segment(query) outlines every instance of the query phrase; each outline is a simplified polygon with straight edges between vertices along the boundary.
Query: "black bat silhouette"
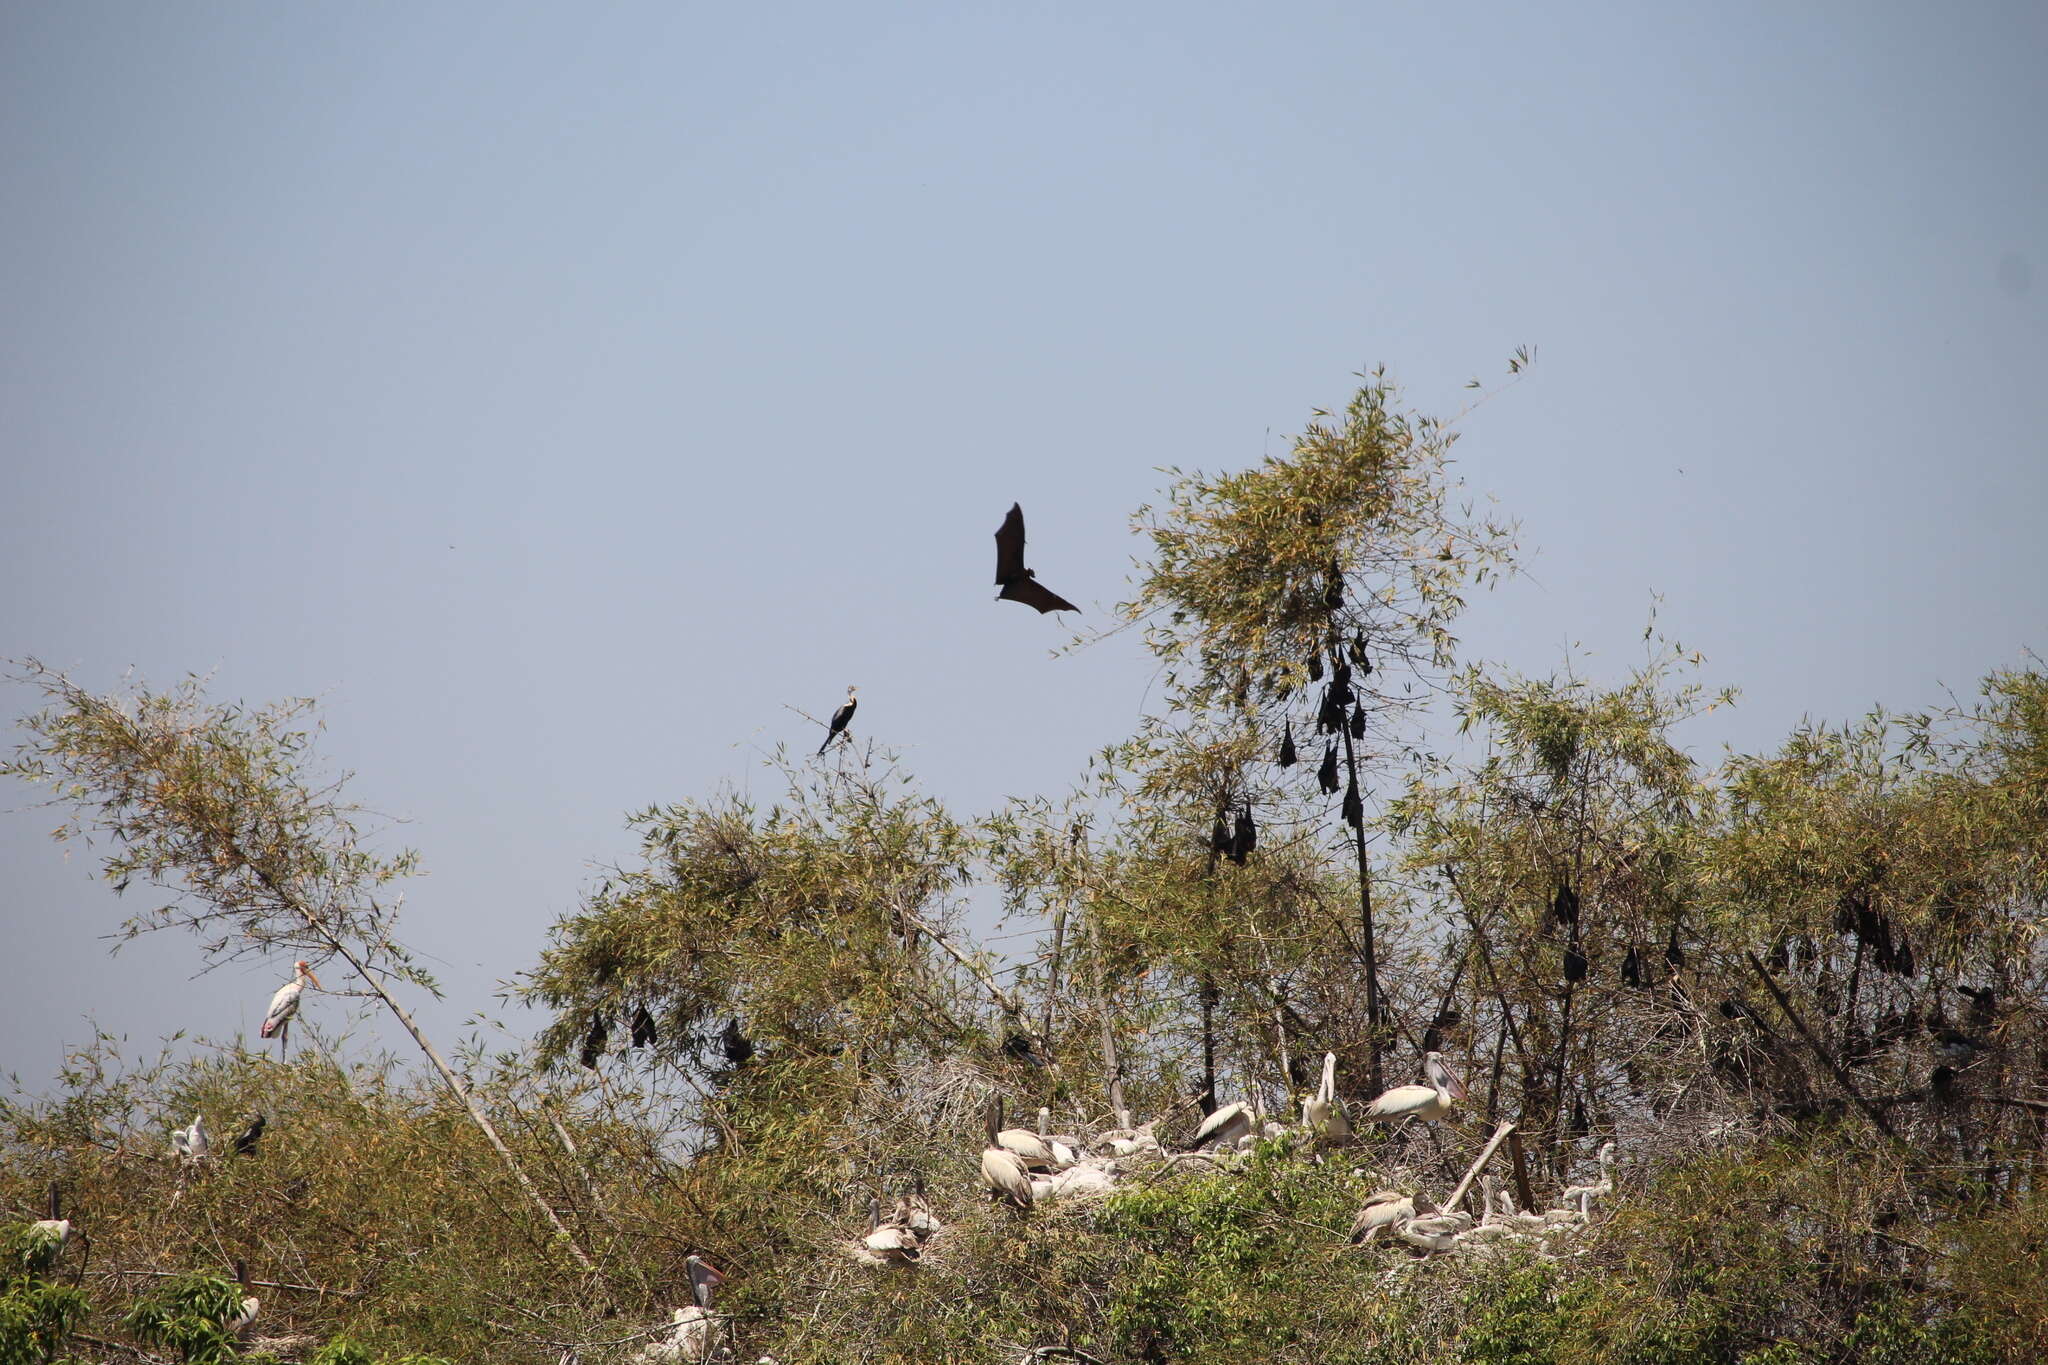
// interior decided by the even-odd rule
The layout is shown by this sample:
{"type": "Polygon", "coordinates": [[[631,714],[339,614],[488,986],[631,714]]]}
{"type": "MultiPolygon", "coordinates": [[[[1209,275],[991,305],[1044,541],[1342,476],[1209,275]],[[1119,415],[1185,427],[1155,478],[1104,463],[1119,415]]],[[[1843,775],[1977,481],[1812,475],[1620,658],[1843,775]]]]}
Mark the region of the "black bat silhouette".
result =
{"type": "Polygon", "coordinates": [[[1025,528],[1020,504],[1013,504],[995,537],[997,544],[996,582],[1001,588],[998,600],[1014,600],[1034,608],[1041,614],[1054,611],[1079,611],[1076,606],[1036,581],[1035,572],[1024,564],[1025,528]]]}

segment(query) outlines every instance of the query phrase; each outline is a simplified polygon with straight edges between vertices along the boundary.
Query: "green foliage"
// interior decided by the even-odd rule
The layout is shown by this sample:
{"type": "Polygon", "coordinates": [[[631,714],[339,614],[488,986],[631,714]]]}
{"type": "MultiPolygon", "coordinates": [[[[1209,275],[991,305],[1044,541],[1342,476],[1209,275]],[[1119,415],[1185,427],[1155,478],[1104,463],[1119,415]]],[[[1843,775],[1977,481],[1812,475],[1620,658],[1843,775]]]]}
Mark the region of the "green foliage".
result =
{"type": "Polygon", "coordinates": [[[241,1310],[243,1294],[236,1282],[208,1272],[193,1272],[170,1279],[137,1300],[122,1320],[125,1328],[143,1343],[176,1352],[179,1359],[193,1365],[218,1365],[238,1358],[237,1344],[228,1327],[241,1310]]]}
{"type": "Polygon", "coordinates": [[[0,1224],[0,1365],[39,1365],[56,1359],[56,1353],[87,1312],[87,1296],[75,1288],[52,1283],[47,1279],[63,1248],[53,1236],[31,1224],[0,1224]]]}
{"type": "MultiPolygon", "coordinates": [[[[313,1365],[555,1364],[567,1346],[609,1361],[690,1297],[685,1258],[703,1253],[732,1275],[719,1303],[738,1360],[767,1351],[789,1364],[1006,1360],[1055,1344],[1116,1364],[1217,1357],[1300,1365],[1706,1365],[1974,1365],[2048,1359],[2048,1201],[2040,1187],[2041,1058],[2048,1055],[2048,677],[2035,667],[1993,673],[1971,706],[1796,730],[1777,751],[1703,764],[1682,727],[1732,698],[1702,691],[1675,645],[1619,679],[1453,668],[1461,594],[1509,567],[1511,527],[1466,507],[1448,470],[1449,427],[1408,413],[1376,375],[1339,416],[1322,412],[1285,455],[1230,475],[1182,475],[1140,522],[1154,551],[1125,610],[1163,662],[1166,710],[1102,753],[1069,799],[1020,799],[980,822],[957,816],[873,748],[776,767],[780,798],[675,800],[634,815],[641,850],[558,924],[520,998],[551,1015],[537,1049],[433,1060],[440,1086],[374,1061],[191,1048],[130,1069],[104,1037],[71,1056],[54,1095],[0,1100],[0,1201],[28,1209],[60,1178],[96,1258],[76,1289],[51,1282],[65,1261],[19,1228],[0,1230],[0,1365],[47,1360],[88,1332],[196,1361],[235,1360],[236,1286],[186,1268],[244,1254],[266,1281],[265,1328],[323,1345],[313,1365]],[[991,1206],[974,1178],[985,1099],[1078,1134],[1155,1118],[1172,1146],[1206,1086],[1291,1119],[1326,1050],[1354,1115],[1387,1068],[1410,1080],[1424,1048],[1452,1056],[1473,1090],[1448,1118],[1317,1149],[1292,1135],[1240,1154],[1138,1166],[1106,1200],[991,1206]],[[1581,1178],[1601,1138],[1622,1149],[1615,1190],[1557,1260],[1504,1245],[1424,1259],[1394,1239],[1350,1247],[1349,1220],[1379,1184],[1443,1196],[1500,1119],[1516,1122],[1538,1201],[1581,1178]],[[1339,830],[1332,796],[1275,759],[1281,734],[1316,743],[1309,675],[1356,663],[1341,753],[1397,798],[1339,830]],[[920,1182],[943,1229],[914,1270],[859,1262],[867,1208],[920,1182]],[[253,1110],[271,1119],[257,1154],[177,1162],[162,1135],[198,1111],[223,1135],[253,1110]],[[1467,745],[1455,759],[1420,754],[1410,697],[1449,695],[1467,745]],[[1256,851],[1217,846],[1214,821],[1257,810],[1256,851]],[[1004,895],[1001,933],[977,938],[971,909],[984,888],[1004,895]]],[[[311,712],[212,703],[198,683],[102,698],[30,664],[46,703],[6,772],[44,785],[69,814],[63,838],[103,837],[104,874],[165,893],[124,927],[202,930],[206,954],[337,955],[411,1027],[389,984],[433,988],[396,937],[394,882],[412,870],[314,768],[311,712]]]]}

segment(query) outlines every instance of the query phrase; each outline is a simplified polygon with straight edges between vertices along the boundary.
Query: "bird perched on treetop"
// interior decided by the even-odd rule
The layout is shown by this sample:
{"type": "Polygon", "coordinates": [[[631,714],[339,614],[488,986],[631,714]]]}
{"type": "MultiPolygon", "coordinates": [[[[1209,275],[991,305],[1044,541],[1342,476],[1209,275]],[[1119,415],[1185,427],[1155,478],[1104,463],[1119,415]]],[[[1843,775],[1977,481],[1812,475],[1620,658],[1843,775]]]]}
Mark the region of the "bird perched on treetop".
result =
{"type": "Polygon", "coordinates": [[[851,685],[847,688],[847,699],[834,713],[830,719],[828,733],[818,752],[821,756],[834,740],[840,737],[846,730],[857,709],[857,689],[851,685]]]}
{"type": "Polygon", "coordinates": [[[320,985],[311,970],[308,962],[302,960],[295,963],[295,976],[274,994],[259,1030],[259,1036],[265,1038],[275,1036],[279,1039],[281,1057],[287,1040],[290,1022],[299,1009],[302,993],[309,982],[316,987],[320,985]]]}

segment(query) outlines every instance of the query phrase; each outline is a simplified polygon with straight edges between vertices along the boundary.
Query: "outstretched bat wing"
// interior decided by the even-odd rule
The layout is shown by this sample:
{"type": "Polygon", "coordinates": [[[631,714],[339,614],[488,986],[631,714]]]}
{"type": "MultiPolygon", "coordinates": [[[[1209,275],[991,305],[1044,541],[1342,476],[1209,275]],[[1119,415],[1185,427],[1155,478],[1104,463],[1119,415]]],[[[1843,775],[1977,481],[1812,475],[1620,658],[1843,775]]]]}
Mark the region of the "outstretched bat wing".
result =
{"type": "Polygon", "coordinates": [[[998,598],[1016,601],[1032,607],[1042,614],[1055,611],[1079,611],[1078,607],[1039,583],[1027,571],[1026,575],[1006,584],[998,598]]]}
{"type": "Polygon", "coordinates": [[[1027,575],[1024,562],[1025,530],[1021,505],[1013,503],[1002,525],[995,534],[997,549],[996,585],[1003,586],[1024,579],[1027,575]]]}

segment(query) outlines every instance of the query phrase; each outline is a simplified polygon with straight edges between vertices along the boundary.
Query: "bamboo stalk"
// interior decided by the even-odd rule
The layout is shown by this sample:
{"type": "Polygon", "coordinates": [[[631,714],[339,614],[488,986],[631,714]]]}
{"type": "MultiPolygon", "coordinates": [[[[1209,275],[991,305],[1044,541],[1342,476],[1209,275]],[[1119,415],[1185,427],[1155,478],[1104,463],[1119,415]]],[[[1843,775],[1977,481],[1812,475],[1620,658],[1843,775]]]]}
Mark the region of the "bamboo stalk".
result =
{"type": "Polygon", "coordinates": [[[1511,1121],[1504,1121],[1499,1126],[1445,1202],[1443,1207],[1446,1211],[1455,1210],[1464,1198],[1470,1186],[1480,1173],[1489,1159],[1498,1148],[1515,1130],[1516,1125],[1511,1121]]]}

